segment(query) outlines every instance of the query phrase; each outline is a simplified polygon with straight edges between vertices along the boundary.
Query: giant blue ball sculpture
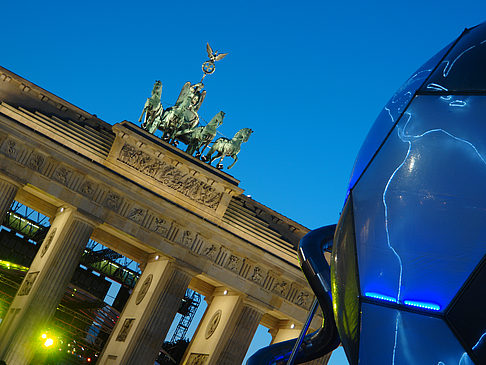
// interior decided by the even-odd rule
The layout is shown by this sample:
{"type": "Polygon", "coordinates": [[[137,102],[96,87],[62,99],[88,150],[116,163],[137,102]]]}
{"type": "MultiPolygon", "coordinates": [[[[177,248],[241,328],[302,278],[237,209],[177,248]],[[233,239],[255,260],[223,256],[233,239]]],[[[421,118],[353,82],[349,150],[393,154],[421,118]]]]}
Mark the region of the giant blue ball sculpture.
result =
{"type": "Polygon", "coordinates": [[[347,199],[336,231],[331,265],[333,304],[337,327],[350,364],[408,364],[453,365],[486,364],[486,22],[476,27],[464,31],[462,35],[432,58],[411,77],[386,105],[370,131],[358,155],[350,181],[347,199]]]}

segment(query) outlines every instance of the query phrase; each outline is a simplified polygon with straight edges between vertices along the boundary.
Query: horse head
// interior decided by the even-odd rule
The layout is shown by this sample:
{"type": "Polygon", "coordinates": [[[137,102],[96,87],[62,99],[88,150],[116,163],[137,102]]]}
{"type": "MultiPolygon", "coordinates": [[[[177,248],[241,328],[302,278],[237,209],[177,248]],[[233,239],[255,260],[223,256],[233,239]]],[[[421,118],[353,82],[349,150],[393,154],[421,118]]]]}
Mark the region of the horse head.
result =
{"type": "Polygon", "coordinates": [[[208,125],[215,126],[216,128],[222,125],[225,114],[223,111],[220,111],[214,116],[208,124],[208,125]]]}
{"type": "Polygon", "coordinates": [[[250,128],[244,128],[240,130],[235,134],[234,139],[240,139],[244,142],[247,142],[250,136],[253,132],[254,131],[250,128]]]}
{"type": "Polygon", "coordinates": [[[154,84],[153,90],[152,91],[152,95],[154,95],[155,94],[160,95],[162,91],[162,84],[160,80],[157,80],[154,84]]]}

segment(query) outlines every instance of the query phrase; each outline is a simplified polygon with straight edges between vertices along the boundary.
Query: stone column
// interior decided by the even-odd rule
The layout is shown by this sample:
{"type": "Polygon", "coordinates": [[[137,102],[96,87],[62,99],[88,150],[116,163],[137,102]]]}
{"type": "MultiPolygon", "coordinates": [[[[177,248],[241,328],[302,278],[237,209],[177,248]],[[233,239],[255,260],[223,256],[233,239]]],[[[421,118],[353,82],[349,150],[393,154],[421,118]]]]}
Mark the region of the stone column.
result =
{"type": "Polygon", "coordinates": [[[212,298],[209,299],[209,305],[200,323],[193,339],[184,357],[182,364],[187,365],[228,365],[241,364],[252,340],[255,332],[260,322],[263,312],[244,300],[243,296],[228,291],[223,288],[217,288],[214,293],[212,298]]]}
{"type": "MultiPolygon", "coordinates": [[[[301,323],[297,323],[289,320],[285,321],[281,320],[283,321],[279,321],[278,325],[268,331],[272,336],[272,340],[271,344],[285,341],[298,338],[303,327],[301,323]]],[[[331,355],[332,354],[328,354],[322,357],[302,364],[303,365],[326,365],[328,362],[331,355]]],[[[315,330],[309,330],[307,333],[313,332],[315,330]]]]}
{"type": "Polygon", "coordinates": [[[0,177],[0,223],[2,222],[7,212],[11,205],[14,200],[18,190],[19,190],[19,186],[0,177]]]}
{"type": "Polygon", "coordinates": [[[78,264],[84,249],[94,229],[94,225],[81,215],[73,208],[60,208],[57,213],[48,232],[21,285],[0,328],[0,358],[5,360],[7,364],[14,364],[18,365],[29,364],[33,356],[40,346],[39,336],[46,327],[53,315],[78,264]]]}
{"type": "Polygon", "coordinates": [[[145,268],[118,321],[98,362],[101,365],[137,365],[154,364],[168,331],[179,308],[192,276],[190,273],[177,266],[174,262],[154,256],[150,259],[145,268]]]}

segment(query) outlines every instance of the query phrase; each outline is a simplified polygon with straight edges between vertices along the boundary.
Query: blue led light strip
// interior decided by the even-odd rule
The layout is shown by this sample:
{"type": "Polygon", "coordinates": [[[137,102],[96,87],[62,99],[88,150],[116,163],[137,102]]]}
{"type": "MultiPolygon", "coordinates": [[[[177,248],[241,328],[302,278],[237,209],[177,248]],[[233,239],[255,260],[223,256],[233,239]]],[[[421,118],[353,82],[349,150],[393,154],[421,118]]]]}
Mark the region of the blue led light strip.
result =
{"type": "Polygon", "coordinates": [[[407,300],[404,300],[404,304],[408,306],[410,306],[424,309],[438,311],[440,310],[440,306],[434,303],[423,302],[407,300]]]}
{"type": "Polygon", "coordinates": [[[384,301],[396,303],[397,302],[395,298],[381,294],[372,292],[366,292],[365,295],[367,297],[384,301]]]}

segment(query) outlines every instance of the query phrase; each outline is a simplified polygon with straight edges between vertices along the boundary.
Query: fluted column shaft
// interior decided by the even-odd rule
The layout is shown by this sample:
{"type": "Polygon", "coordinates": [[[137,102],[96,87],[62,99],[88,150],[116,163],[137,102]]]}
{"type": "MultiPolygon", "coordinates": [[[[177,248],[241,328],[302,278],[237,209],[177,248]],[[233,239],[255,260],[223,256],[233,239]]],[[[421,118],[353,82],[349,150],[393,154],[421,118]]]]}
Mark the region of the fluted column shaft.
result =
{"type": "Polygon", "coordinates": [[[151,365],[155,362],[164,340],[176,314],[191,279],[192,275],[180,268],[174,263],[164,259],[151,259],[147,264],[144,271],[126,305],[111,335],[100,359],[100,364],[133,365],[151,365]]]}
{"type": "Polygon", "coordinates": [[[212,297],[207,298],[209,305],[185,354],[182,364],[187,365],[202,364],[206,365],[241,364],[260,321],[263,313],[258,310],[245,301],[244,296],[226,289],[223,287],[215,289],[212,297]]]}
{"type": "Polygon", "coordinates": [[[93,231],[94,226],[80,215],[72,208],[60,208],[57,213],[50,228],[19,289],[0,328],[0,357],[8,363],[18,365],[29,364],[38,348],[38,338],[52,317],[78,264],[84,249],[93,231]]]}
{"type": "Polygon", "coordinates": [[[19,186],[16,185],[8,181],[4,180],[0,178],[0,222],[2,222],[7,212],[11,205],[14,200],[18,190],[19,190],[19,186]]]}
{"type": "Polygon", "coordinates": [[[263,313],[254,307],[247,304],[243,303],[241,310],[223,349],[218,358],[215,357],[211,362],[213,364],[224,365],[241,364],[244,358],[259,324],[263,313]]]}

